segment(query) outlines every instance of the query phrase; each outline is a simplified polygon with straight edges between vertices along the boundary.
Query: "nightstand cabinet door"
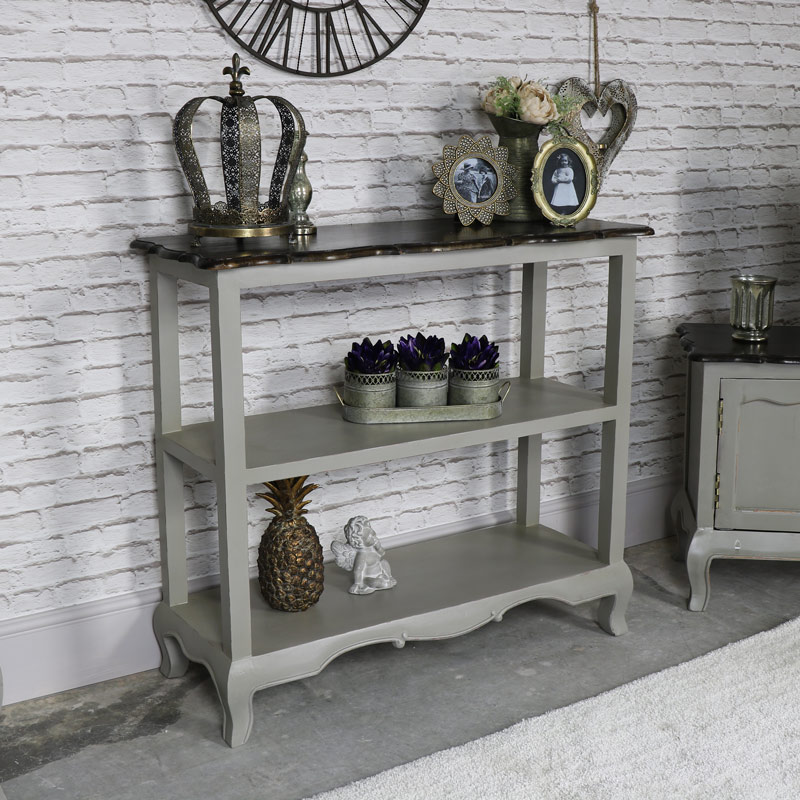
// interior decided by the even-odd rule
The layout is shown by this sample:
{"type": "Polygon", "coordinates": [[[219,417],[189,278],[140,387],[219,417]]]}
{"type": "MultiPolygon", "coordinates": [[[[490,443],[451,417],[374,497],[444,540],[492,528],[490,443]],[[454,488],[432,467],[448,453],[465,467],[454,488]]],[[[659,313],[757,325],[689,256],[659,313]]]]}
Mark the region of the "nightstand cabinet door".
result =
{"type": "Polygon", "coordinates": [[[715,517],[715,529],[730,529],[800,532],[800,381],[775,379],[721,379],[720,396],[723,404],[722,421],[718,444],[719,501],[715,517]]]}

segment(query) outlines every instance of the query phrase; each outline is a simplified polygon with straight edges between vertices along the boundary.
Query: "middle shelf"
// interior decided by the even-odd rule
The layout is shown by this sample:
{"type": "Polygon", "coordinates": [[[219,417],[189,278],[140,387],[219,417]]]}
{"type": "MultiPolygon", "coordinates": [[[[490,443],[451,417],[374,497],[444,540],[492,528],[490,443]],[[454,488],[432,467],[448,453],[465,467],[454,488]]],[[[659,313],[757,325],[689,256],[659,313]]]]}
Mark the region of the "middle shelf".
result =
{"type": "MultiPolygon", "coordinates": [[[[248,485],[296,475],[310,474],[504,440],[616,419],[617,406],[604,402],[601,394],[570,386],[551,379],[516,379],[511,379],[511,387],[500,417],[491,420],[359,425],[343,421],[339,403],[249,416],[245,417],[246,481],[248,485]]],[[[202,474],[214,478],[216,472],[212,421],[185,426],[182,430],[164,434],[164,449],[202,474]]]]}

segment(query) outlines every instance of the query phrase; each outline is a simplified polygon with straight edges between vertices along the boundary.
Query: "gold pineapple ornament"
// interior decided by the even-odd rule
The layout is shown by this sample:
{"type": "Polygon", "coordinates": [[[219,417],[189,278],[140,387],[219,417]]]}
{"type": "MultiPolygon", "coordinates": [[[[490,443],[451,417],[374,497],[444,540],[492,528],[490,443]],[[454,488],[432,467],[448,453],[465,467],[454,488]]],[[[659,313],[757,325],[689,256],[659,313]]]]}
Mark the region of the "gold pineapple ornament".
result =
{"type": "Polygon", "coordinates": [[[311,502],[305,498],[319,486],[305,483],[308,475],[265,483],[269,492],[256,494],[272,505],[267,510],[274,515],[260,542],[257,560],[259,583],[262,594],[271,607],[283,611],[305,611],[318,601],[323,590],[323,551],[315,530],[305,517],[305,508],[311,502]]]}

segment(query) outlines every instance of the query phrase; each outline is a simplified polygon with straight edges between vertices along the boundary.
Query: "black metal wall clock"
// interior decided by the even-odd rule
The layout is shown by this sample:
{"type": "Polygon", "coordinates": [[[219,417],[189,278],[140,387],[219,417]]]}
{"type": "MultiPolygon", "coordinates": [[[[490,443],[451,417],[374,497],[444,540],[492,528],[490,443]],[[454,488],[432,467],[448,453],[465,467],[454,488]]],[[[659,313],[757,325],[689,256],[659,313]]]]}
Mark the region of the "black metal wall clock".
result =
{"type": "Polygon", "coordinates": [[[400,45],[415,27],[428,5],[429,0],[204,0],[224,28],[241,46],[258,59],[288,72],[316,77],[336,76],[354,72],[380,60],[400,45]]]}

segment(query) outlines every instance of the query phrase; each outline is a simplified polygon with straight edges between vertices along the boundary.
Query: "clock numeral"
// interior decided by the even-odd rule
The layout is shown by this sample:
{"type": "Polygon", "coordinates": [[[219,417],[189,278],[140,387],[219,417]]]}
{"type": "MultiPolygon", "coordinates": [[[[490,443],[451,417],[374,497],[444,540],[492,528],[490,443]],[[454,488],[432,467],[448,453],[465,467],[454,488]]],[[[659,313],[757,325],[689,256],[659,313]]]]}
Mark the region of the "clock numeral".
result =
{"type": "Polygon", "coordinates": [[[260,54],[265,55],[272,46],[286,24],[291,28],[291,20],[293,8],[291,5],[286,6],[281,13],[280,9],[276,7],[280,4],[280,0],[273,0],[272,5],[258,27],[258,28],[251,41],[251,46],[254,46],[255,41],[258,37],[267,19],[273,15],[261,40],[261,44],[256,48],[260,54]],[[274,14],[272,13],[274,8],[276,9],[274,14]]]}
{"type": "Polygon", "coordinates": [[[331,38],[333,41],[338,55],[342,70],[347,70],[348,66],[340,43],[335,24],[333,22],[331,13],[329,11],[326,15],[326,72],[331,73],[331,38]]]}
{"type": "Polygon", "coordinates": [[[299,70],[305,41],[305,36],[309,13],[307,5],[304,12],[300,34],[295,70],[299,70]]]}
{"type": "MultiPolygon", "coordinates": [[[[244,13],[250,5],[251,0],[246,0],[243,4],[232,20],[230,24],[232,28],[236,28],[235,27],[244,13]]],[[[253,10],[253,14],[256,12],[257,8],[253,10]]]]}
{"type": "Polygon", "coordinates": [[[423,10],[425,4],[424,0],[399,0],[401,3],[416,13],[418,13],[423,10]]]}
{"type": "Polygon", "coordinates": [[[220,11],[235,1],[233,0],[222,0],[222,2],[215,2],[215,0],[208,0],[210,6],[215,10],[220,11]]]}
{"type": "Polygon", "coordinates": [[[315,17],[315,31],[316,53],[316,70],[317,74],[323,74],[323,60],[321,42],[321,14],[317,13],[315,17]]]}
{"type": "Polygon", "coordinates": [[[343,6],[342,11],[346,23],[348,36],[353,47],[353,51],[358,65],[359,69],[362,65],[361,57],[360,57],[349,18],[347,14],[347,8],[343,6]]]}
{"type": "MultiPolygon", "coordinates": [[[[230,28],[235,29],[237,24],[244,13],[250,5],[253,0],[245,0],[233,18],[229,23],[230,28]]],[[[221,11],[235,1],[233,0],[223,0],[220,2],[215,2],[215,0],[207,0],[214,11],[221,11]]],[[[256,7],[250,16],[251,17],[255,14],[259,7],[256,7]]],[[[250,19],[249,17],[245,24],[250,19]]]]}
{"type": "Polygon", "coordinates": [[[384,0],[385,3],[394,14],[400,19],[403,24],[406,24],[406,20],[402,13],[398,9],[395,4],[397,2],[418,14],[424,6],[417,0],[384,0]]]}
{"type": "Polygon", "coordinates": [[[285,42],[283,60],[283,65],[287,67],[289,56],[289,52],[291,41],[291,34],[293,11],[293,6],[289,6],[285,17],[286,21],[286,27],[285,42]]]}
{"type": "Polygon", "coordinates": [[[380,54],[375,44],[370,27],[371,25],[375,30],[384,40],[389,47],[392,43],[388,36],[371,15],[361,4],[360,0],[356,0],[355,7],[360,18],[370,44],[376,57],[380,54]]]}
{"type": "MultiPolygon", "coordinates": [[[[272,1],[266,13],[262,17],[253,34],[252,35],[248,46],[254,49],[256,41],[260,35],[267,21],[273,14],[275,12],[280,0],[272,0],[272,1]]],[[[238,31],[234,31],[237,33],[244,33],[243,28],[238,31]]]]}
{"type": "Polygon", "coordinates": [[[369,20],[372,19],[358,1],[355,4],[355,9],[359,16],[360,22],[375,57],[379,56],[379,52],[375,44],[369,25],[369,20]]]}

